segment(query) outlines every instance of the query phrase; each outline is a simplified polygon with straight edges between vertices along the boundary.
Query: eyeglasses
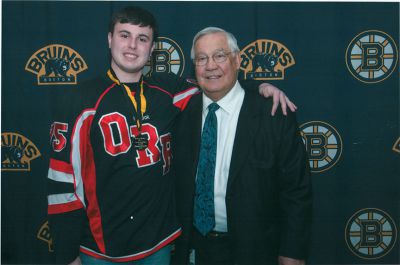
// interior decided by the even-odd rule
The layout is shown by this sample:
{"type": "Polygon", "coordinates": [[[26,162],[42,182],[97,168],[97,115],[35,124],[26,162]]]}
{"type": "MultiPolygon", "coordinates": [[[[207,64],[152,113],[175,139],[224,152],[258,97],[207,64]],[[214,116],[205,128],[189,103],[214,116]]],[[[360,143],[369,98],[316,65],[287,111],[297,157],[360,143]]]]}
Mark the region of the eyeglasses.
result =
{"type": "MultiPolygon", "coordinates": [[[[220,51],[215,53],[211,56],[214,62],[217,63],[221,63],[227,60],[229,54],[233,53],[232,52],[228,52],[220,51]]],[[[206,55],[199,55],[199,56],[194,58],[194,60],[193,60],[196,66],[203,66],[207,64],[210,57],[206,55]]]]}

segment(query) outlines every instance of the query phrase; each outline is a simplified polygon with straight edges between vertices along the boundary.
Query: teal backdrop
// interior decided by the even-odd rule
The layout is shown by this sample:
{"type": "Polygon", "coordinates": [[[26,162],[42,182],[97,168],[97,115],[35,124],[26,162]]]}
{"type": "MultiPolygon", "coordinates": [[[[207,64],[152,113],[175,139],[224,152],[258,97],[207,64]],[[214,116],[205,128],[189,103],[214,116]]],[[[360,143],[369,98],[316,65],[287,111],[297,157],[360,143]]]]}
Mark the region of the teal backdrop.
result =
{"type": "Polygon", "coordinates": [[[155,14],[160,26],[160,36],[152,62],[146,69],[147,74],[157,71],[170,71],[182,76],[193,77],[193,68],[189,57],[192,39],[195,33],[207,26],[217,26],[230,31],[237,37],[242,59],[240,78],[272,83],[285,91],[298,107],[297,116],[312,170],[314,197],[313,229],[308,264],[399,264],[400,188],[399,72],[398,61],[399,29],[399,3],[369,2],[181,2],[33,1],[2,1],[1,131],[1,256],[3,264],[52,264],[52,239],[47,217],[46,183],[50,146],[49,135],[52,110],[57,107],[69,108],[68,93],[73,86],[108,69],[110,59],[107,42],[108,24],[111,12],[131,4],[140,5],[155,14]],[[61,70],[60,62],[67,63],[67,70],[61,70]]]}

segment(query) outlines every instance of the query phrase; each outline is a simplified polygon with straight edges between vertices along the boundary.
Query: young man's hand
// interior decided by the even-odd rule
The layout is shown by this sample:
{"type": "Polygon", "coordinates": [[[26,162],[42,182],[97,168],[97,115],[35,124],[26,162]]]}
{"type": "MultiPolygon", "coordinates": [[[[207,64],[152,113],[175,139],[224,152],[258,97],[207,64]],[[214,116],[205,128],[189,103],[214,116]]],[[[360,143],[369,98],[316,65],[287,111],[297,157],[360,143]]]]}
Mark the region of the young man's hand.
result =
{"type": "Polygon", "coordinates": [[[79,255],[74,261],[69,264],[70,265],[82,265],[79,255]]]}
{"type": "Polygon", "coordinates": [[[305,261],[303,260],[299,260],[290,258],[288,257],[280,256],[278,257],[279,265],[305,265],[305,261]]]}
{"type": "Polygon", "coordinates": [[[284,115],[287,115],[287,108],[288,108],[293,112],[297,111],[297,106],[287,97],[285,93],[276,87],[268,83],[261,83],[259,87],[259,94],[267,98],[272,96],[273,98],[273,105],[271,113],[273,117],[278,107],[279,103],[281,104],[281,108],[284,115]]]}

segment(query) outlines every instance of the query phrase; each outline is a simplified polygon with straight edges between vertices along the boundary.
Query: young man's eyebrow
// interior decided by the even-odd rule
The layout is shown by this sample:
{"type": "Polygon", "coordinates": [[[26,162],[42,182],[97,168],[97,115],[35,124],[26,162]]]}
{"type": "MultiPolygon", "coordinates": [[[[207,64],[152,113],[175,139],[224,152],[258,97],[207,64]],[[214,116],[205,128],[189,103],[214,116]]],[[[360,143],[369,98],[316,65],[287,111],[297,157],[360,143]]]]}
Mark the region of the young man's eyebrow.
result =
{"type": "MultiPolygon", "coordinates": [[[[149,35],[144,33],[141,33],[137,36],[141,37],[145,37],[150,39],[150,36],[149,35]]],[[[117,33],[125,33],[131,35],[131,32],[130,32],[126,30],[121,30],[117,33]]]]}
{"type": "Polygon", "coordinates": [[[117,33],[123,33],[130,34],[130,32],[126,30],[121,30],[117,33]]]}
{"type": "Polygon", "coordinates": [[[150,36],[146,34],[142,33],[143,34],[139,34],[139,37],[143,37],[150,38],[150,36]]]}

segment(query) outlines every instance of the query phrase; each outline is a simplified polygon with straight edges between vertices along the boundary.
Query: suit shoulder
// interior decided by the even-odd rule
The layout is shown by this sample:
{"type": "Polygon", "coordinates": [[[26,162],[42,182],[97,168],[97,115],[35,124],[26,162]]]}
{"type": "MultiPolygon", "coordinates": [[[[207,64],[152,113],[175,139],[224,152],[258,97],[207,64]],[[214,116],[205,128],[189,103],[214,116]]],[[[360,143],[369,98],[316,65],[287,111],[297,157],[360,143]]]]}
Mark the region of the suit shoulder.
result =
{"type": "Polygon", "coordinates": [[[245,91],[245,100],[246,100],[251,103],[252,106],[256,109],[260,111],[266,112],[270,111],[268,112],[270,113],[272,109],[273,101],[271,97],[267,98],[264,97],[257,92],[253,91],[245,91]]]}
{"type": "Polygon", "coordinates": [[[272,109],[273,105],[273,98],[271,97],[266,98],[262,96],[256,92],[252,92],[246,91],[246,95],[245,100],[247,97],[247,99],[255,110],[257,112],[259,112],[269,118],[270,117],[274,117],[274,119],[283,120],[290,119],[288,120],[296,119],[296,113],[291,111],[288,107],[287,109],[287,115],[284,115],[280,103],[279,104],[276,111],[275,115],[273,116],[271,114],[272,109]]]}

